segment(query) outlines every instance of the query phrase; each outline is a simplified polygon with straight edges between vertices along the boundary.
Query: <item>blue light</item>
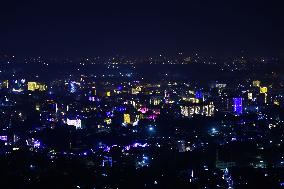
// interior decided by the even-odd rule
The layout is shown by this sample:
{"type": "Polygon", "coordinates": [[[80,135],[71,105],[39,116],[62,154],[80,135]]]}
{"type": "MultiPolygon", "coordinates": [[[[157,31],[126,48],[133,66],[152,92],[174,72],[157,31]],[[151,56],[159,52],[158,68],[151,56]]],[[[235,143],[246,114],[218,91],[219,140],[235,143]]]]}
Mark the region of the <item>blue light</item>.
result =
{"type": "Polygon", "coordinates": [[[242,98],[233,98],[234,103],[233,107],[234,105],[234,112],[237,114],[242,114],[242,98]]]}
{"type": "Polygon", "coordinates": [[[39,148],[41,145],[40,141],[36,140],[35,142],[34,140],[34,146],[35,148],[39,148]]]}
{"type": "Polygon", "coordinates": [[[119,91],[122,90],[123,87],[122,86],[118,86],[118,88],[117,88],[119,91]]]}
{"type": "Polygon", "coordinates": [[[70,85],[70,91],[71,93],[75,93],[76,91],[76,87],[75,82],[71,82],[70,85]]]}
{"type": "Polygon", "coordinates": [[[196,90],[195,97],[198,99],[202,99],[203,97],[202,91],[198,90],[197,92],[196,90]]]}
{"type": "Polygon", "coordinates": [[[122,112],[126,110],[126,108],[124,107],[119,107],[116,109],[120,112],[122,112]]]}
{"type": "Polygon", "coordinates": [[[106,112],[107,117],[113,117],[114,116],[112,112],[108,111],[110,112],[106,112]]]}

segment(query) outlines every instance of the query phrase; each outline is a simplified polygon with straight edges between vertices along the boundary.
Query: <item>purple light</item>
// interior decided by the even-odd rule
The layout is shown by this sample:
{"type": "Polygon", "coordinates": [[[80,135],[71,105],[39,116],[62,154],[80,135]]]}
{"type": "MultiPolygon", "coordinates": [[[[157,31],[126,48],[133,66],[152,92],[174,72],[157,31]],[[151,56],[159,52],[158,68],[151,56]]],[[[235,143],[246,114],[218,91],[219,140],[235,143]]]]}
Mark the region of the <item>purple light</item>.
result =
{"type": "Polygon", "coordinates": [[[142,147],[143,148],[148,146],[148,144],[147,143],[143,144],[139,143],[134,143],[132,146],[132,147],[137,148],[138,147],[142,147]]]}
{"type": "Polygon", "coordinates": [[[234,112],[237,114],[242,114],[242,98],[233,98],[234,103],[233,107],[234,105],[234,112]]]}
{"type": "Polygon", "coordinates": [[[104,152],[108,152],[112,149],[111,148],[107,146],[104,150],[104,152]]]}
{"type": "Polygon", "coordinates": [[[157,116],[156,114],[151,114],[153,115],[149,115],[148,118],[148,119],[155,120],[156,120],[157,116]]]}
{"type": "Polygon", "coordinates": [[[89,97],[89,101],[95,102],[94,101],[96,100],[95,97],[89,97]]]}
{"type": "Polygon", "coordinates": [[[160,109],[153,109],[153,113],[157,115],[160,115],[160,109]]]}
{"type": "Polygon", "coordinates": [[[111,112],[106,112],[107,117],[113,117],[113,113],[111,112]]]}
{"type": "Polygon", "coordinates": [[[0,140],[5,141],[7,141],[7,136],[0,136],[0,140]]]}
{"type": "Polygon", "coordinates": [[[148,146],[148,144],[146,143],[140,146],[143,147],[143,148],[148,146]]]}
{"type": "Polygon", "coordinates": [[[34,146],[35,148],[39,148],[41,145],[41,143],[37,140],[35,141],[34,142],[34,146]]]}
{"type": "MultiPolygon", "coordinates": [[[[137,142],[135,143],[131,144],[133,145],[129,145],[123,146],[124,151],[125,150],[128,151],[132,148],[142,147],[143,148],[150,146],[146,143],[142,144],[137,142]]],[[[98,148],[103,149],[104,152],[110,152],[110,150],[114,147],[121,147],[121,146],[114,144],[115,145],[103,147],[101,146],[98,148]]]]}
{"type": "Polygon", "coordinates": [[[130,150],[131,146],[129,145],[127,146],[125,146],[125,150],[128,151],[130,150]]]}
{"type": "Polygon", "coordinates": [[[139,143],[135,143],[131,146],[134,147],[136,148],[137,147],[139,143]]]}

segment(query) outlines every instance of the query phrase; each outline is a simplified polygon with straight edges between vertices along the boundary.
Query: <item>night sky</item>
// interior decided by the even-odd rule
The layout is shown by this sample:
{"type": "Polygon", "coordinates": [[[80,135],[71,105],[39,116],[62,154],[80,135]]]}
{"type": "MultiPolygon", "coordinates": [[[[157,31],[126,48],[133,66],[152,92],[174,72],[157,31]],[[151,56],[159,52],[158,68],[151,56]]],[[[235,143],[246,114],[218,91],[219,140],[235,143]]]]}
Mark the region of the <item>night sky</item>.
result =
{"type": "Polygon", "coordinates": [[[162,53],[169,55],[173,55],[179,52],[192,53],[197,51],[205,54],[221,56],[239,55],[242,51],[252,56],[273,55],[278,55],[284,52],[284,6],[278,1],[230,0],[215,0],[205,1],[199,0],[177,1],[162,1],[158,0],[146,1],[107,1],[103,0],[99,1],[66,1],[62,0],[54,1],[13,1],[7,0],[6,3],[1,2],[0,11],[0,51],[21,56],[81,57],[102,55],[109,56],[118,54],[129,56],[140,56],[156,55],[162,53]]]}

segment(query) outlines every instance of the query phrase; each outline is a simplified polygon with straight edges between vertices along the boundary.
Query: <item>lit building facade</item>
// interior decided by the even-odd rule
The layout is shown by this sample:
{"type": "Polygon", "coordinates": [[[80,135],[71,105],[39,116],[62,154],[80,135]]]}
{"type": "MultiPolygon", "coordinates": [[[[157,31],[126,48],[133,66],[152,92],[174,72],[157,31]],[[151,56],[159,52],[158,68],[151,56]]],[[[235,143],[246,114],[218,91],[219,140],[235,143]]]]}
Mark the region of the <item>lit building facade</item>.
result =
{"type": "Polygon", "coordinates": [[[233,98],[233,107],[234,113],[235,113],[239,115],[240,114],[242,114],[243,109],[242,102],[242,98],[233,98]]]}
{"type": "Polygon", "coordinates": [[[196,114],[207,116],[213,116],[215,108],[213,102],[208,103],[210,104],[206,104],[202,105],[200,104],[196,104],[184,105],[180,106],[181,111],[181,115],[183,115],[185,117],[191,117],[196,114]]]}

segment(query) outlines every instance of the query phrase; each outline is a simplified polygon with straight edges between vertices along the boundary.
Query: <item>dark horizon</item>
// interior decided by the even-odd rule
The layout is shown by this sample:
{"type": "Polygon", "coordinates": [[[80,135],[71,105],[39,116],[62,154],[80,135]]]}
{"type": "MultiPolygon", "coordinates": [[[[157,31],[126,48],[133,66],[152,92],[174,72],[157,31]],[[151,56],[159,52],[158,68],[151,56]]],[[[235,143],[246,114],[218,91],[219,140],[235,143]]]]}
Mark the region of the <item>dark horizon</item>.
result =
{"type": "Polygon", "coordinates": [[[66,1],[56,2],[38,2],[34,1],[22,2],[9,1],[1,4],[0,13],[1,28],[0,33],[0,51],[18,56],[74,57],[98,56],[109,56],[119,54],[127,56],[153,56],[159,54],[173,55],[182,52],[186,54],[196,52],[214,56],[235,56],[243,53],[249,56],[274,56],[283,55],[284,49],[283,40],[284,27],[282,22],[284,15],[279,2],[251,2],[241,1],[195,2],[191,1],[175,3],[169,3],[160,1],[152,2],[131,2],[127,1],[117,2],[112,1],[104,2],[72,2],[66,1]]]}

